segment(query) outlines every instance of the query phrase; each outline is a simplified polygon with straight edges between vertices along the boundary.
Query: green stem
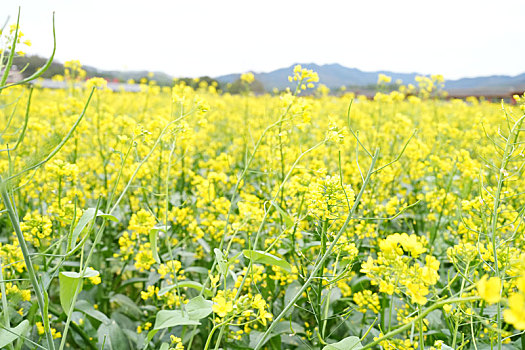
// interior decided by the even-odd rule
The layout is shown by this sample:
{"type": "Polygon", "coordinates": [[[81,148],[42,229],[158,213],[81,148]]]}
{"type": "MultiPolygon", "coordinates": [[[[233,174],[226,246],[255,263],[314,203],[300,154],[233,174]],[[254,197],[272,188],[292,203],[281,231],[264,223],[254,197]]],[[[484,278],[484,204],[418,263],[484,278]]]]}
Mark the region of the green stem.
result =
{"type": "Polygon", "coordinates": [[[50,328],[48,315],[46,306],[48,301],[44,299],[43,291],[39,283],[31,260],[29,251],[18,221],[17,217],[7,191],[6,184],[0,177],[0,192],[11,222],[16,234],[22,254],[23,254],[30,281],[34,289],[41,315],[43,323],[49,350],[54,350],[55,348],[52,334],[50,328]]]}
{"type": "Polygon", "coordinates": [[[434,310],[440,308],[445,305],[453,303],[462,303],[479,300],[481,297],[466,297],[468,298],[463,298],[449,299],[438,302],[419,314],[419,316],[414,319],[410,322],[386,334],[372,342],[363,346],[361,350],[365,350],[373,347],[379,344],[383,341],[391,338],[411,328],[414,323],[422,319],[434,310]]]}
{"type": "MultiPolygon", "coordinates": [[[[3,325],[6,329],[10,329],[10,319],[8,306],[7,299],[7,295],[6,291],[5,286],[3,271],[2,259],[0,257],[0,290],[2,295],[1,298],[3,309],[3,316],[4,320],[3,325]]],[[[9,349],[14,349],[13,345],[9,343],[9,349]]]]}
{"type": "Polygon", "coordinates": [[[356,210],[361,198],[373,172],[373,170],[379,154],[379,150],[376,150],[374,155],[368,172],[360,191],[357,196],[353,206],[348,215],[343,225],[327,250],[318,263],[314,267],[310,275],[301,288],[296,294],[288,303],[281,312],[270,325],[257,344],[254,350],[260,350],[266,339],[277,324],[287,313],[293,306],[312,282],[316,275],[335,247],[339,239],[345,231],[356,210]]]}
{"type": "MultiPolygon", "coordinates": [[[[494,197],[494,201],[491,225],[491,235],[492,251],[494,259],[494,269],[497,277],[501,278],[504,276],[500,276],[499,264],[497,254],[497,222],[499,215],[499,210],[501,198],[501,193],[505,179],[505,174],[506,168],[509,162],[519,135],[522,123],[525,118],[525,114],[515,123],[507,139],[506,145],[500,168],[498,174],[498,180],[497,189],[494,197]],[[512,135],[515,138],[511,141],[512,135]]],[[[501,305],[499,301],[497,304],[497,312],[496,317],[498,329],[501,329],[502,325],[501,312],[501,305]]],[[[501,331],[497,333],[498,340],[498,349],[501,350],[502,344],[501,331]]]]}

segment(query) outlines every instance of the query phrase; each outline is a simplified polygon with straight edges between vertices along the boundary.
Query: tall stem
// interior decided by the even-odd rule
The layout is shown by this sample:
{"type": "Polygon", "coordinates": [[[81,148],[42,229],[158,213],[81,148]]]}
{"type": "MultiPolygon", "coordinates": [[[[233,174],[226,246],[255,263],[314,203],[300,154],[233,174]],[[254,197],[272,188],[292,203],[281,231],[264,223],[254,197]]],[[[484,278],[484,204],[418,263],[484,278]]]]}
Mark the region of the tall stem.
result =
{"type": "Polygon", "coordinates": [[[314,267],[310,275],[301,288],[296,294],[288,303],[281,312],[270,325],[257,344],[254,350],[260,350],[266,339],[277,324],[287,313],[294,305],[297,300],[301,297],[303,293],[316,277],[317,274],[334,249],[339,239],[346,229],[356,210],[361,198],[373,172],[373,170],[379,154],[379,150],[376,150],[374,155],[368,172],[360,191],[357,196],[353,206],[348,215],[343,225],[328,248],[325,253],[319,261],[314,267]]]}
{"type": "Polygon", "coordinates": [[[30,281],[35,292],[40,311],[49,350],[54,350],[55,348],[52,334],[50,328],[47,307],[48,302],[47,298],[44,299],[43,291],[35,273],[26,242],[23,235],[14,209],[7,191],[7,185],[3,183],[0,177],[0,192],[11,222],[14,229],[24,258],[30,281]]]}

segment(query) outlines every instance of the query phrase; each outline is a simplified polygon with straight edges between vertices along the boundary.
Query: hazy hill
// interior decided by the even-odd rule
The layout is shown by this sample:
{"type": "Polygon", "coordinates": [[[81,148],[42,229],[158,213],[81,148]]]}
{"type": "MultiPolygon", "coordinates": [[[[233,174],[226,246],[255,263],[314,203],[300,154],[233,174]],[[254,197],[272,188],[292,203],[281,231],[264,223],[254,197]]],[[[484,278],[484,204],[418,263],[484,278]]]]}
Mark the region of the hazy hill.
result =
{"type": "MultiPolygon", "coordinates": [[[[405,84],[415,84],[415,78],[418,73],[399,73],[388,71],[381,71],[367,72],[354,68],[345,67],[339,64],[333,64],[319,65],[311,63],[312,64],[300,64],[304,67],[312,69],[318,73],[321,82],[331,88],[337,88],[341,86],[368,86],[377,84],[378,74],[382,73],[391,77],[393,82],[399,79],[405,84]]],[[[508,76],[500,75],[470,78],[464,78],[456,80],[446,80],[445,89],[459,90],[466,89],[490,89],[525,90],[525,73],[517,76],[508,76]]],[[[256,79],[260,81],[268,91],[274,88],[283,89],[291,85],[288,81],[287,77],[292,73],[294,65],[276,70],[270,72],[258,73],[254,73],[256,79]]],[[[230,74],[217,77],[215,78],[222,83],[230,83],[239,78],[240,74],[230,74]]]]}
{"type": "MultiPolygon", "coordinates": [[[[392,77],[393,82],[399,79],[405,84],[415,84],[416,73],[399,73],[388,71],[379,71],[367,72],[354,68],[345,67],[339,64],[331,64],[319,65],[310,63],[301,65],[318,73],[320,78],[320,82],[333,89],[343,86],[373,91],[377,82],[378,74],[384,74],[392,77]]],[[[507,94],[525,91],[525,73],[515,76],[498,75],[469,78],[464,78],[456,80],[446,80],[445,89],[454,94],[461,95],[472,94],[476,95],[507,94]]],[[[288,76],[292,74],[294,65],[278,69],[270,72],[254,73],[256,80],[262,84],[261,87],[270,92],[273,88],[284,89],[292,85],[288,81],[288,76]]],[[[131,79],[136,81],[148,76],[148,71],[115,71],[101,70],[94,67],[84,66],[88,77],[98,76],[111,80],[117,80],[123,83],[131,79]]],[[[17,57],[15,64],[20,68],[25,68],[23,75],[27,77],[44,65],[46,59],[38,56],[17,57]]],[[[62,63],[55,61],[44,74],[43,78],[50,78],[55,75],[64,73],[64,68],[62,63]]],[[[153,79],[160,85],[171,85],[174,77],[162,72],[154,72],[153,79]]],[[[215,78],[221,85],[235,82],[240,77],[240,73],[220,76],[215,78]]]]}

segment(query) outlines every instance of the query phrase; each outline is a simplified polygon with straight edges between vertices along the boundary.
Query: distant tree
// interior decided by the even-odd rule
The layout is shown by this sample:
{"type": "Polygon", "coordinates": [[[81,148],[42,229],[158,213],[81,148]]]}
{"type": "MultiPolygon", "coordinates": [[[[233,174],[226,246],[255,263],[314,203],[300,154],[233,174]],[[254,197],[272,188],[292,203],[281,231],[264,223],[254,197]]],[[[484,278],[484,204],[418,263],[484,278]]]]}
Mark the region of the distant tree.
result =
{"type": "Polygon", "coordinates": [[[266,91],[263,84],[259,81],[255,79],[249,84],[244,81],[238,79],[230,84],[226,91],[232,94],[239,94],[251,92],[255,94],[264,94],[266,91]]]}
{"type": "Polygon", "coordinates": [[[218,89],[222,89],[224,85],[220,83],[216,80],[208,76],[202,76],[204,77],[194,78],[190,78],[188,77],[176,79],[176,81],[183,82],[187,85],[195,89],[199,88],[204,81],[209,87],[209,85],[213,85],[217,87],[218,89]]]}
{"type": "MultiPolygon", "coordinates": [[[[46,64],[47,59],[36,55],[25,56],[17,57],[14,62],[22,72],[24,78],[28,77],[35,73],[38,69],[46,64]]],[[[41,76],[43,78],[50,78],[58,74],[63,75],[64,73],[64,68],[63,64],[55,61],[51,65],[41,76]]]]}

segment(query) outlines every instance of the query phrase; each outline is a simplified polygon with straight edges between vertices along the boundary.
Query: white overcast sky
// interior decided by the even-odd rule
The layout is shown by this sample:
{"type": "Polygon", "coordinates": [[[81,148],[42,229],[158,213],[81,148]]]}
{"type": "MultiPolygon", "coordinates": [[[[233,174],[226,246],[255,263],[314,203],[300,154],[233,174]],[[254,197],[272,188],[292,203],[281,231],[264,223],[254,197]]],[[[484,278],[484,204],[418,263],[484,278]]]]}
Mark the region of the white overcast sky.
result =
{"type": "Polygon", "coordinates": [[[79,59],[82,63],[103,69],[163,71],[174,76],[218,75],[252,70],[258,72],[269,71],[299,62],[320,64],[337,63],[367,71],[388,70],[399,72],[440,73],[449,79],[471,76],[498,74],[516,75],[525,72],[525,0],[450,0],[432,1],[379,0],[343,1],[321,0],[315,1],[259,0],[255,1],[205,0],[166,1],[156,0],[88,0],[0,0],[0,26],[9,15],[12,24],[21,5],[21,29],[33,43],[28,53],[49,56],[52,47],[51,32],[52,11],[56,12],[57,47],[56,60],[79,59]]]}

